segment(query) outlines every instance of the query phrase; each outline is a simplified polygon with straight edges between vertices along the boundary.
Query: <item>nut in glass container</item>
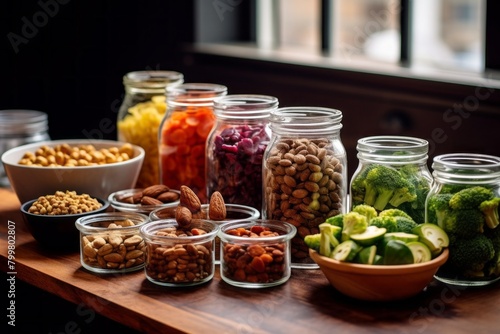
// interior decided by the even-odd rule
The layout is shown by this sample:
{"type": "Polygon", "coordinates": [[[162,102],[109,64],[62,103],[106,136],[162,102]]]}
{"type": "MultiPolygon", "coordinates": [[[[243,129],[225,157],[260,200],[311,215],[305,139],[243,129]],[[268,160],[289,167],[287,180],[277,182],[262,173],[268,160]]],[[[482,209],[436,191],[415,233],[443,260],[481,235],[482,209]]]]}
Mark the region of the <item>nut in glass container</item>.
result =
{"type": "Polygon", "coordinates": [[[80,233],[80,259],[83,267],[95,273],[124,273],[138,270],[144,267],[144,258],[145,244],[142,237],[139,232],[140,227],[149,221],[148,216],[139,213],[125,212],[118,212],[112,213],[108,212],[104,213],[91,215],[79,218],[75,224],[80,233]]]}
{"type": "Polygon", "coordinates": [[[215,237],[219,230],[219,226],[213,222],[205,220],[193,219],[188,228],[181,228],[174,219],[164,219],[151,222],[143,226],[140,231],[146,244],[145,267],[145,275],[148,280],[158,285],[176,287],[198,285],[209,281],[213,278],[215,269],[214,255],[215,243],[215,237]]]}
{"type": "Polygon", "coordinates": [[[230,222],[222,225],[219,235],[221,241],[220,268],[221,277],[226,282],[237,287],[252,288],[263,288],[283,284],[288,280],[291,274],[291,240],[296,233],[296,228],[289,223],[273,220],[248,220],[237,222],[230,222]]]}

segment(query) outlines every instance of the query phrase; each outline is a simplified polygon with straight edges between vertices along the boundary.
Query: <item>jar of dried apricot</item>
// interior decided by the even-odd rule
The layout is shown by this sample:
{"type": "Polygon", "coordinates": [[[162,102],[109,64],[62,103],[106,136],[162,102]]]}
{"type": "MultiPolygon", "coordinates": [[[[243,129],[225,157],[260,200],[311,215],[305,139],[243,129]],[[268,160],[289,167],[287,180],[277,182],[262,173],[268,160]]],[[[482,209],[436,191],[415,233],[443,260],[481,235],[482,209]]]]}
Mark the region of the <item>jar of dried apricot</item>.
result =
{"type": "Polygon", "coordinates": [[[118,140],[141,146],[145,151],[145,157],[136,185],[137,188],[144,188],[159,183],[160,179],[159,166],[158,143],[158,129],[166,110],[166,88],[178,85],[183,83],[183,74],[173,71],[134,71],[126,74],[123,78],[123,83],[125,87],[125,96],[118,113],[117,126],[117,130],[118,140]]]}
{"type": "Polygon", "coordinates": [[[160,125],[160,140],[159,147],[161,183],[165,184],[174,189],[179,189],[183,185],[190,187],[197,195],[203,203],[207,203],[205,168],[206,151],[205,147],[208,136],[214,126],[215,118],[213,107],[214,99],[227,95],[227,87],[222,85],[206,83],[186,83],[178,86],[167,88],[167,111],[160,125]]]}

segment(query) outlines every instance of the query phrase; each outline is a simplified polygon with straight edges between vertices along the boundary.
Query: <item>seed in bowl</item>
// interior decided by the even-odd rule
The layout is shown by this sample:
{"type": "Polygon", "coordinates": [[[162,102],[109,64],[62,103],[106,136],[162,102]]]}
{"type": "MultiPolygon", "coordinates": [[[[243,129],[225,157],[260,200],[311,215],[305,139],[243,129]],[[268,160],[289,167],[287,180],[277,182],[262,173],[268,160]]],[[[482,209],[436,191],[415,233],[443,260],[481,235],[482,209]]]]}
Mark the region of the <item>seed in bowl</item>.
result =
{"type": "Polygon", "coordinates": [[[57,215],[78,214],[96,210],[102,207],[102,204],[96,199],[87,194],[78,194],[74,191],[56,191],[54,195],[50,195],[40,196],[31,206],[28,211],[33,214],[44,215],[57,215]]]}
{"type": "Polygon", "coordinates": [[[66,167],[89,166],[108,164],[126,161],[133,158],[133,148],[131,144],[127,143],[119,147],[113,146],[113,147],[97,149],[92,145],[78,145],[72,146],[68,144],[62,144],[52,147],[45,145],[41,146],[34,152],[29,152],[25,153],[18,163],[21,165],[45,167],[57,167],[61,166],[66,167]]]}

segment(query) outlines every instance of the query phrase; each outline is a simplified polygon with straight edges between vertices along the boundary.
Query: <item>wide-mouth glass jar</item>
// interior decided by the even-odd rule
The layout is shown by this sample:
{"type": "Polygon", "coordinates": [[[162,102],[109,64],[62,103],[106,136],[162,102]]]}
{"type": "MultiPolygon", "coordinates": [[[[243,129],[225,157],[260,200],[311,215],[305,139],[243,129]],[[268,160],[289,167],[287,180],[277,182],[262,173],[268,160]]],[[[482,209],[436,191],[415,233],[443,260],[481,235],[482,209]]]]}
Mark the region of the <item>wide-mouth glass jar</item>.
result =
{"type": "Polygon", "coordinates": [[[303,240],[306,235],[319,233],[318,226],[328,218],[346,212],[347,208],[347,161],[346,152],[340,137],[342,114],[340,110],[308,106],[280,108],[271,112],[270,125],[272,135],[271,140],[265,151],[263,165],[263,183],[264,195],[262,211],[262,219],[287,221],[298,229],[292,241],[292,267],[308,269],[319,268],[309,255],[309,249],[303,240]]]}
{"type": "Polygon", "coordinates": [[[498,217],[500,202],[500,157],[482,154],[464,153],[453,153],[436,156],[432,164],[434,183],[428,195],[426,203],[426,220],[442,227],[447,233],[449,237],[449,259],[436,273],[435,278],[443,283],[465,286],[481,286],[491,284],[500,280],[500,224],[498,217]]]}
{"type": "Polygon", "coordinates": [[[82,217],[76,220],[75,224],[80,233],[80,258],[82,266],[86,269],[92,272],[105,274],[108,273],[124,273],[138,270],[143,268],[144,264],[144,260],[145,244],[139,232],[141,226],[149,221],[148,216],[139,213],[125,212],[106,212],[82,217]]]}
{"type": "Polygon", "coordinates": [[[350,187],[350,209],[358,205],[365,204],[372,206],[379,212],[384,210],[397,208],[407,213],[417,224],[425,223],[425,201],[433,180],[427,165],[428,155],[428,143],[425,139],[403,136],[373,136],[358,139],[357,147],[359,164],[352,177],[350,187]],[[383,184],[381,180],[390,180],[383,184]]]}
{"type": "Polygon", "coordinates": [[[220,228],[215,222],[199,219],[193,219],[188,228],[181,228],[174,219],[163,219],[148,223],[141,228],[140,232],[144,239],[146,244],[145,273],[147,279],[155,284],[174,287],[198,285],[209,281],[214,277],[215,265],[214,258],[215,238],[220,228]]]}
{"type": "Polygon", "coordinates": [[[285,222],[273,220],[247,220],[238,222],[230,222],[222,225],[218,235],[221,241],[220,254],[220,272],[223,280],[232,285],[245,288],[263,288],[283,284],[288,280],[291,274],[291,241],[298,230],[292,225],[285,222]]]}

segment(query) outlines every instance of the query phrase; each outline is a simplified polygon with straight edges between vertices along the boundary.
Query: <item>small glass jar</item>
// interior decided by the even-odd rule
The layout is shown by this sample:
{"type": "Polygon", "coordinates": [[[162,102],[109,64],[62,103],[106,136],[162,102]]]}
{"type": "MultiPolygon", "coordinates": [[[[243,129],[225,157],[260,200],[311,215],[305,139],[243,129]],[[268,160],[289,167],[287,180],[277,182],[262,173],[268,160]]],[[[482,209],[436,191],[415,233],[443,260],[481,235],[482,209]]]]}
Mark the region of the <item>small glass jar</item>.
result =
{"type": "MultiPolygon", "coordinates": [[[[50,137],[48,131],[48,123],[47,114],[39,111],[31,110],[11,109],[13,110],[0,110],[0,156],[7,151],[11,149],[22,145],[50,140],[50,137]]],[[[9,181],[4,169],[3,164],[0,164],[0,186],[9,186],[9,181]]]]}
{"type": "Polygon", "coordinates": [[[141,226],[149,221],[148,216],[139,213],[123,212],[108,212],[82,217],[76,220],[75,224],[80,233],[80,259],[83,267],[92,272],[104,274],[111,273],[124,273],[138,270],[144,268],[144,260],[145,244],[139,231],[141,226]]]}
{"type": "Polygon", "coordinates": [[[188,83],[167,89],[167,111],[160,125],[160,144],[159,142],[161,183],[165,184],[174,189],[180,189],[183,184],[194,191],[202,203],[207,203],[205,170],[206,158],[206,144],[207,138],[215,122],[215,117],[213,109],[213,102],[216,98],[227,95],[227,86],[207,83],[188,83]]]}
{"type": "Polygon", "coordinates": [[[207,139],[206,166],[207,194],[208,198],[217,190],[221,193],[226,203],[239,204],[254,207],[260,212],[262,205],[262,159],[270,139],[270,131],[268,125],[270,112],[278,108],[278,99],[272,96],[254,95],[227,95],[214,101],[214,111],[216,118],[216,123],[207,139]]]}
{"type": "Polygon", "coordinates": [[[285,283],[291,275],[291,241],[298,230],[292,225],[285,222],[273,220],[247,220],[249,221],[231,222],[223,224],[219,233],[219,237],[221,241],[220,250],[220,271],[222,279],[229,284],[239,287],[250,288],[264,288],[285,283]]]}
{"type": "Polygon", "coordinates": [[[395,208],[402,210],[412,217],[415,222],[420,224],[425,222],[425,199],[431,187],[433,179],[427,165],[428,155],[428,141],[419,138],[400,136],[373,136],[359,139],[357,146],[359,164],[351,179],[350,192],[351,207],[362,204],[367,204],[375,208],[379,212],[386,209],[395,208]],[[391,197],[385,198],[375,191],[367,191],[365,180],[369,172],[379,166],[390,169],[381,169],[381,171],[389,171],[397,182],[402,181],[400,188],[394,187],[391,197]],[[403,193],[397,192],[400,189],[408,189],[403,193]]]}
{"type": "Polygon", "coordinates": [[[117,120],[117,134],[118,140],[141,146],[145,149],[145,158],[136,183],[136,187],[143,188],[159,183],[160,178],[159,167],[158,142],[158,129],[166,110],[166,88],[178,85],[183,82],[183,74],[173,71],[134,71],[126,74],[123,78],[123,82],[125,89],[125,96],[118,113],[117,120]]]}
{"type": "Polygon", "coordinates": [[[145,275],[148,280],[158,285],[176,287],[198,285],[209,281],[214,277],[215,265],[214,258],[215,238],[219,230],[218,225],[211,221],[196,219],[192,219],[189,229],[185,230],[180,228],[174,219],[163,219],[146,224],[141,229],[141,233],[146,243],[146,256],[145,275]]]}
{"type": "Polygon", "coordinates": [[[347,211],[347,159],[345,149],[340,138],[342,112],[334,109],[317,107],[289,107],[278,109],[271,113],[270,124],[272,137],[264,155],[263,172],[264,195],[262,213],[263,219],[278,220],[289,222],[297,228],[297,234],[292,241],[292,268],[319,268],[310,257],[308,248],[304,241],[306,235],[319,233],[318,226],[328,218],[347,211]]]}
{"type": "Polygon", "coordinates": [[[489,217],[494,217],[498,212],[498,206],[500,202],[500,157],[480,154],[464,153],[455,153],[436,156],[432,164],[434,183],[428,195],[426,205],[426,220],[443,228],[449,236],[449,257],[446,263],[436,273],[435,278],[444,283],[465,286],[481,286],[491,284],[500,280],[500,227],[495,219],[489,220],[489,217]],[[491,200],[491,205],[490,209],[480,204],[491,200]],[[466,217],[465,224],[459,217],[466,217]]]}
{"type": "Polygon", "coordinates": [[[178,206],[180,201],[180,191],[171,189],[166,192],[164,196],[165,200],[163,202],[156,204],[147,204],[147,202],[140,202],[142,201],[135,202],[135,198],[140,199],[143,195],[143,188],[132,188],[111,193],[108,198],[108,201],[115,211],[128,212],[136,212],[148,215],[153,211],[162,208],[174,208],[178,206]]]}

